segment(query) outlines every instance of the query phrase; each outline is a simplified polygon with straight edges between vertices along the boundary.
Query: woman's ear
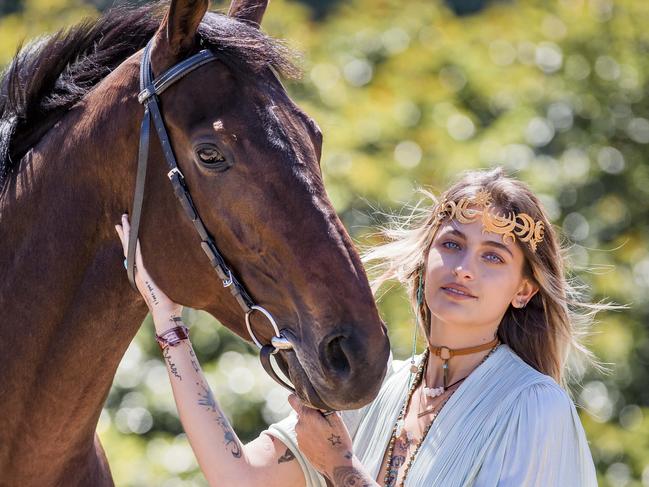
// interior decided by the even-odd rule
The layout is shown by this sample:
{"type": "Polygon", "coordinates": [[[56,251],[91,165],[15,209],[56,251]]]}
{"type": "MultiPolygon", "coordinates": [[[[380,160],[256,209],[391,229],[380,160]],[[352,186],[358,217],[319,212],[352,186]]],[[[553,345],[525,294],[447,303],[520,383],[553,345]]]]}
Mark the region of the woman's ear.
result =
{"type": "Polygon", "coordinates": [[[532,298],[539,290],[539,286],[532,280],[528,278],[524,278],[518,290],[511,301],[511,305],[516,308],[521,308],[525,307],[532,298]]]}

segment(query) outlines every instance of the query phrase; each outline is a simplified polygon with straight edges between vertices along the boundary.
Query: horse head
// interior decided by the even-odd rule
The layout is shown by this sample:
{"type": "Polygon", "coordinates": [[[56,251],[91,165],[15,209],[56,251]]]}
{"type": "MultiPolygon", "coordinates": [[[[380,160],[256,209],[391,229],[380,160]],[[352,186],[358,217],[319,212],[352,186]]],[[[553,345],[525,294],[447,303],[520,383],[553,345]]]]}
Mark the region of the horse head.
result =
{"type": "MultiPolygon", "coordinates": [[[[267,2],[234,1],[227,16],[207,12],[208,0],[173,0],[151,43],[150,59],[154,77],[201,50],[210,49],[218,58],[190,72],[158,97],[173,152],[199,215],[237,279],[244,284],[253,300],[270,312],[294,348],[276,354],[280,367],[294,384],[298,394],[315,407],[335,409],[357,408],[369,402],[377,393],[385,373],[389,350],[385,327],[379,317],[363,267],[351,241],[325,192],[320,165],[322,135],[316,123],[290,99],[275,72],[292,70],[282,46],[258,31],[267,2]]],[[[209,312],[239,336],[250,339],[244,323],[244,313],[207,260],[193,225],[173,196],[162,162],[164,158],[159,144],[151,144],[151,159],[139,237],[147,267],[157,283],[172,299],[184,305],[209,312]]],[[[253,314],[251,325],[260,342],[268,343],[274,334],[263,314],[253,314]]]]}

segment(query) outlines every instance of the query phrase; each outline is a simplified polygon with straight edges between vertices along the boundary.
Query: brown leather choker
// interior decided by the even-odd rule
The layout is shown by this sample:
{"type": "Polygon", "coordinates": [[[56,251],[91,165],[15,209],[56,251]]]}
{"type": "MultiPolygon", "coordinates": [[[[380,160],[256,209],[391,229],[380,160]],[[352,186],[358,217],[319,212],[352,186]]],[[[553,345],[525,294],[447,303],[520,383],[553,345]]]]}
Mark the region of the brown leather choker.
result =
{"type": "Polygon", "coordinates": [[[459,349],[452,349],[446,346],[429,346],[430,353],[438,356],[444,361],[442,365],[443,373],[443,390],[445,391],[448,387],[448,360],[454,356],[471,354],[490,349],[499,343],[498,336],[491,341],[478,346],[459,349]]]}

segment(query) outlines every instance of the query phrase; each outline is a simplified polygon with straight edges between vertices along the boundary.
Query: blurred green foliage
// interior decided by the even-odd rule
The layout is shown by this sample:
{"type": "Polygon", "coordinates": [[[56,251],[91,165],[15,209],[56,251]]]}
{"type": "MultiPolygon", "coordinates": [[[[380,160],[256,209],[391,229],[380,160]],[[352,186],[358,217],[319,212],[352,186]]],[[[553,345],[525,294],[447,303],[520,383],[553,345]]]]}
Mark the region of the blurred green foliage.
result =
{"type": "MultiPolygon", "coordinates": [[[[591,287],[594,301],[606,297],[631,306],[628,311],[602,315],[589,344],[603,361],[612,364],[609,376],[587,371],[573,391],[588,435],[602,487],[649,487],[649,342],[647,335],[649,276],[648,228],[649,198],[649,101],[646,96],[649,76],[649,3],[633,0],[572,0],[475,3],[484,7],[472,15],[458,16],[463,2],[375,0],[294,3],[286,0],[273,0],[262,25],[268,33],[285,39],[304,53],[304,80],[287,84],[292,95],[319,123],[325,135],[322,165],[328,191],[352,236],[368,245],[374,240],[368,233],[385,219],[379,210],[397,213],[419,184],[442,191],[460,170],[501,164],[536,190],[566,240],[576,276],[591,287]]],[[[130,347],[116,377],[98,428],[119,486],[172,486],[205,485],[178,421],[166,373],[152,337],[152,324],[147,321],[130,347]]],[[[202,313],[186,310],[193,329],[193,342],[213,389],[244,440],[253,439],[265,426],[286,414],[285,394],[262,373],[253,350],[202,313]]],[[[65,27],[106,7],[106,2],[73,0],[10,0],[2,3],[0,22],[0,65],[8,63],[21,41],[65,27]]],[[[380,300],[381,313],[388,323],[396,357],[407,356],[412,319],[403,292],[391,289],[380,300]]]]}

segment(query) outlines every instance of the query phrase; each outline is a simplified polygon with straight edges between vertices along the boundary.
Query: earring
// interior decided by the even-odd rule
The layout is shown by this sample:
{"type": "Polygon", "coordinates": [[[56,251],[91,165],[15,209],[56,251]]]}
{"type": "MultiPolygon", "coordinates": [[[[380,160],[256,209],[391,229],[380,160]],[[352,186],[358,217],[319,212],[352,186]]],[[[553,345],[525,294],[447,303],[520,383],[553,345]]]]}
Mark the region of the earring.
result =
{"type": "Polygon", "coordinates": [[[422,266],[419,273],[418,286],[416,295],[417,305],[417,309],[415,313],[415,319],[413,337],[412,350],[410,363],[410,367],[409,386],[413,376],[417,372],[418,368],[416,364],[415,365],[415,360],[417,337],[419,325],[419,311],[423,303],[424,297],[424,282],[423,284],[424,267],[422,266]]]}

